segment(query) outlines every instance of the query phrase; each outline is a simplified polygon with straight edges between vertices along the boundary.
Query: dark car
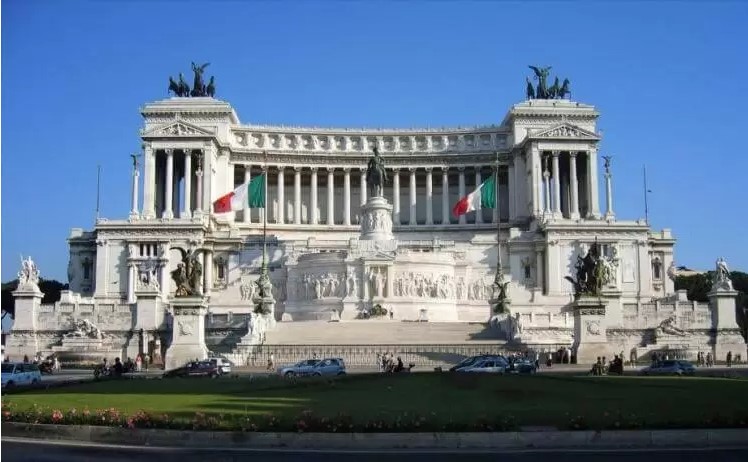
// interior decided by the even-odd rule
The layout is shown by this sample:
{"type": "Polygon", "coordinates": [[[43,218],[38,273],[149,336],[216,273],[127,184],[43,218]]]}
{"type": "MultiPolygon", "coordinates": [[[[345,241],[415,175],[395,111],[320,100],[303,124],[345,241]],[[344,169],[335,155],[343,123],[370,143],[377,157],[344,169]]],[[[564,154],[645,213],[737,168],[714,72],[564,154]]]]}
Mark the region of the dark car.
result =
{"type": "Polygon", "coordinates": [[[191,362],[181,367],[164,372],[164,377],[205,377],[214,378],[221,375],[220,367],[216,364],[210,361],[200,361],[196,362],[191,362]]]}
{"type": "Polygon", "coordinates": [[[455,372],[464,368],[476,365],[480,361],[488,359],[501,358],[501,360],[507,360],[503,356],[496,354],[483,354],[480,355],[468,357],[464,359],[459,363],[453,366],[448,370],[451,372],[455,372]]]}

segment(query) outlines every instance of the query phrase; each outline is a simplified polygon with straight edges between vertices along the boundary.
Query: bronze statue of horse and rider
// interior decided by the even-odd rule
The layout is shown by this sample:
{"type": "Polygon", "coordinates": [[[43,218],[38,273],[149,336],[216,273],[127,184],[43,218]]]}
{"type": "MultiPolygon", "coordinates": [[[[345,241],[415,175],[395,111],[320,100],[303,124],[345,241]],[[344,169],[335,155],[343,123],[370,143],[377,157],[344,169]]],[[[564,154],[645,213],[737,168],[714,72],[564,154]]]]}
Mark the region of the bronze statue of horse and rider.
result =
{"type": "Polygon", "coordinates": [[[215,80],[212,75],[207,85],[204,83],[203,76],[204,70],[210,63],[199,65],[192,62],[192,68],[194,75],[192,90],[184,79],[181,72],[177,82],[170,76],[169,81],[168,91],[178,97],[215,97],[215,80]]]}

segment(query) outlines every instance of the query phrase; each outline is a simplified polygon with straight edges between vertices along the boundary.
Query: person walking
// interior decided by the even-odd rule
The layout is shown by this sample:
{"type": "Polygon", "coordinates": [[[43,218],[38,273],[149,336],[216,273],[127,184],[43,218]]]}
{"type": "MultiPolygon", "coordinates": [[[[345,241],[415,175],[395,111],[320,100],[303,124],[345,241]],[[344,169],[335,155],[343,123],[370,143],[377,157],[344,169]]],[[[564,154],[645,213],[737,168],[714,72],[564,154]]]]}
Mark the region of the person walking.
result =
{"type": "Polygon", "coordinates": [[[142,370],[142,354],[139,353],[136,358],[135,363],[136,370],[137,372],[141,372],[142,370]]]}
{"type": "Polygon", "coordinates": [[[730,351],[727,352],[726,359],[727,367],[731,367],[732,365],[732,352],[730,351]]]}

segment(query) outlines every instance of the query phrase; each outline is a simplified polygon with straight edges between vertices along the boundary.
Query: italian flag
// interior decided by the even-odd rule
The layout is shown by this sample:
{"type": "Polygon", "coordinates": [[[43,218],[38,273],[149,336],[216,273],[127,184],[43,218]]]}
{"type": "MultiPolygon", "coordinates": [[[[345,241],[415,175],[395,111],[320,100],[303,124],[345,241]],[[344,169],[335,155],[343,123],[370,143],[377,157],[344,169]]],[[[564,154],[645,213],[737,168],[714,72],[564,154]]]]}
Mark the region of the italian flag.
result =
{"type": "Polygon", "coordinates": [[[244,183],[231,192],[217,199],[213,204],[213,210],[215,214],[228,213],[234,211],[242,210],[246,207],[253,208],[265,208],[265,174],[253,178],[249,183],[244,183]]]}
{"type": "Polygon", "coordinates": [[[452,210],[453,215],[458,217],[471,211],[475,211],[479,208],[495,208],[496,197],[495,176],[493,175],[482,183],[476,190],[459,200],[454,206],[452,210]]]}

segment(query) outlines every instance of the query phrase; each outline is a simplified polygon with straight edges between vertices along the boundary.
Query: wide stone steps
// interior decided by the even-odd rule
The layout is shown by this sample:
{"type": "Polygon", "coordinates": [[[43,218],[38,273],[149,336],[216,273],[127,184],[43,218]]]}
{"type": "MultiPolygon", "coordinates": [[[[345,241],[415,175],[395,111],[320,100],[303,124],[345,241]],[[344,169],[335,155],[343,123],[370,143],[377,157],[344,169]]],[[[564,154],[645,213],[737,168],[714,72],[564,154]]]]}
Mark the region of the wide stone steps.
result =
{"type": "Polygon", "coordinates": [[[490,329],[486,323],[432,322],[407,322],[384,320],[364,320],[358,321],[328,322],[324,321],[280,322],[266,334],[265,345],[374,345],[420,344],[424,345],[453,344],[496,344],[499,340],[498,332],[490,329]]]}

